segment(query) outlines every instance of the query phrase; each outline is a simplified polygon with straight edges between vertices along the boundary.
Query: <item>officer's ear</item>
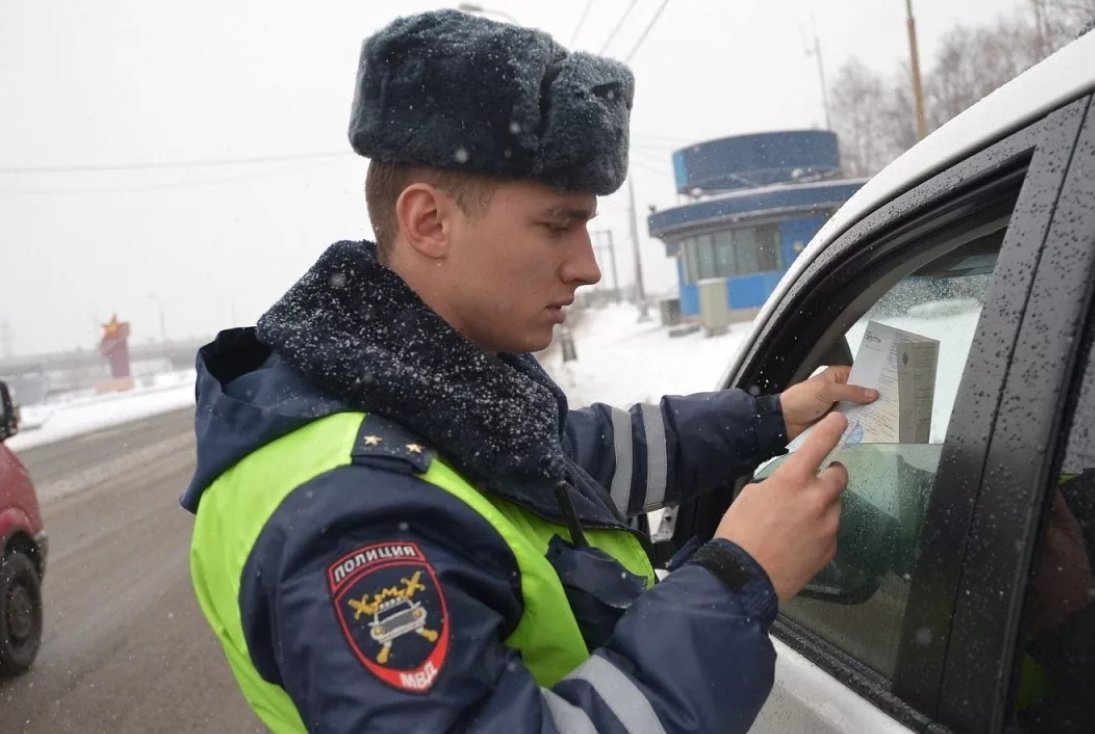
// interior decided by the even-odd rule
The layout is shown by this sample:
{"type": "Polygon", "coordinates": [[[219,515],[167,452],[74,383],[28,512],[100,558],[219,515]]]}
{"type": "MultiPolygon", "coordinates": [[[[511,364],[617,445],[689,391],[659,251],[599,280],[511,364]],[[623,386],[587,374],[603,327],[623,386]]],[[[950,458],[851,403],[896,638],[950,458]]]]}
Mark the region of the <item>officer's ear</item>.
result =
{"type": "Polygon", "coordinates": [[[422,182],[416,182],[406,187],[400,194],[395,207],[399,228],[404,240],[418,253],[428,258],[439,260],[444,259],[449,254],[451,218],[456,203],[449,197],[430,184],[422,182]]]}

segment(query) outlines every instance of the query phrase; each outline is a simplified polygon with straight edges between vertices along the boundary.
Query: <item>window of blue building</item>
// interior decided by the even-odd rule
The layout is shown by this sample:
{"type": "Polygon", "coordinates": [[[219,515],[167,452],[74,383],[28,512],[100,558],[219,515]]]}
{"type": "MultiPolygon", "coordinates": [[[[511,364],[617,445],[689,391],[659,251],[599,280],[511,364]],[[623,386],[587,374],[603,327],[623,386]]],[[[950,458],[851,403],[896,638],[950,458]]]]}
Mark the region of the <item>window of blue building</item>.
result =
{"type": "Polygon", "coordinates": [[[685,272],[688,283],[711,278],[725,278],[780,270],[784,267],[780,255],[778,226],[773,224],[748,227],[741,227],[688,237],[681,241],[681,253],[685,260],[685,272]]]}

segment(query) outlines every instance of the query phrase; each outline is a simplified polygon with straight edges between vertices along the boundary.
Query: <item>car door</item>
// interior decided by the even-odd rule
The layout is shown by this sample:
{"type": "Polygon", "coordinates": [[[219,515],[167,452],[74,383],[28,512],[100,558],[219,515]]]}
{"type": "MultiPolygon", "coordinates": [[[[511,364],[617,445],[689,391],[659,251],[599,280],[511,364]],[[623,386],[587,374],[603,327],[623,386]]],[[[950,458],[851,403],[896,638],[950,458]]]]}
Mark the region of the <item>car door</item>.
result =
{"type": "MultiPolygon", "coordinates": [[[[776,393],[827,364],[849,363],[870,320],[933,337],[940,345],[928,444],[866,444],[843,449],[837,458],[849,466],[851,481],[845,497],[838,557],[799,598],[783,605],[773,631],[779,653],[776,686],[753,730],[778,732],[919,731],[962,724],[952,697],[963,693],[943,685],[992,675],[982,667],[948,668],[953,645],[968,628],[951,628],[965,608],[959,603],[969,584],[965,563],[973,523],[984,514],[981,501],[996,423],[1007,410],[1001,404],[1039,264],[1088,105],[1084,97],[930,177],[861,219],[817,256],[776,303],[729,383],[756,394],[776,393]]],[[[695,535],[708,537],[742,482],[677,510],[673,540],[676,545],[695,535]]],[[[758,470],[761,481],[775,464],[758,470]]]]}
{"type": "Polygon", "coordinates": [[[1093,299],[1095,292],[1095,109],[1089,109],[1070,162],[1041,256],[1000,401],[1000,409],[988,447],[985,475],[971,525],[940,695],[940,717],[959,730],[1026,732],[1095,732],[1095,576],[1095,369],[1093,299]]]}

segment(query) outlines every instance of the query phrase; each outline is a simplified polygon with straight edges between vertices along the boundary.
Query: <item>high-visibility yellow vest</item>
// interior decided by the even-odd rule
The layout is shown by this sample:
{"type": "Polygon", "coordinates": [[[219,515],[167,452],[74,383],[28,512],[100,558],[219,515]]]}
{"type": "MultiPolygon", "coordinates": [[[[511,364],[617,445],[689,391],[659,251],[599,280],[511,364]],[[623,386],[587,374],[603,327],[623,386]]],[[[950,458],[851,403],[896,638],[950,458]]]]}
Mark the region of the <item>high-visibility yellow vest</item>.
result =
{"type": "MultiPolygon", "coordinates": [[[[285,690],[262,679],[252,662],[243,631],[239,603],[242,572],[265,524],[289,493],[314,478],[349,463],[365,413],[347,412],[323,417],[251,453],[217,479],[203,494],[197,512],[190,553],[191,577],[200,606],[223,647],[230,666],[247,700],[262,720],[273,732],[305,732],[304,724],[285,690]]],[[[435,458],[420,479],[460,499],[490,523],[513,551],[520,572],[523,614],[513,633],[503,642],[518,651],[538,684],[549,688],[590,656],[562,584],[546,555],[552,536],[569,537],[565,526],[553,524],[504,499],[481,493],[441,460],[435,458]]],[[[648,588],[656,578],[648,558],[634,534],[623,530],[586,529],[587,543],[608,553],[632,573],[644,578],[648,588]]]]}

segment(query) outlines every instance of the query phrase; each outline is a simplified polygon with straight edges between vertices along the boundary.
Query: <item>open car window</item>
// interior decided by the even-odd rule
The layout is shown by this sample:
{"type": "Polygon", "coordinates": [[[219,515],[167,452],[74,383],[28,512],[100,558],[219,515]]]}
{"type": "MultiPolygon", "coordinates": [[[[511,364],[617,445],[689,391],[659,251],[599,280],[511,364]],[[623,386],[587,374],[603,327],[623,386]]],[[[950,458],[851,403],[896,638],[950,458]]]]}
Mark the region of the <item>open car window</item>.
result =
{"type": "MultiPolygon", "coordinates": [[[[981,313],[991,291],[993,272],[1007,226],[1006,219],[963,236],[966,242],[900,278],[868,304],[861,301],[837,320],[842,329],[832,331],[852,355],[859,354],[868,326],[872,322],[938,341],[938,353],[932,386],[930,429],[918,442],[875,442],[868,438],[838,448],[831,458],[847,466],[850,486],[844,497],[837,557],[814,580],[801,595],[780,607],[783,614],[888,679],[895,674],[914,565],[919,551],[926,510],[934,486],[947,429],[981,313]]],[[[768,476],[786,459],[780,456],[757,470],[758,480],[768,476]]]]}

